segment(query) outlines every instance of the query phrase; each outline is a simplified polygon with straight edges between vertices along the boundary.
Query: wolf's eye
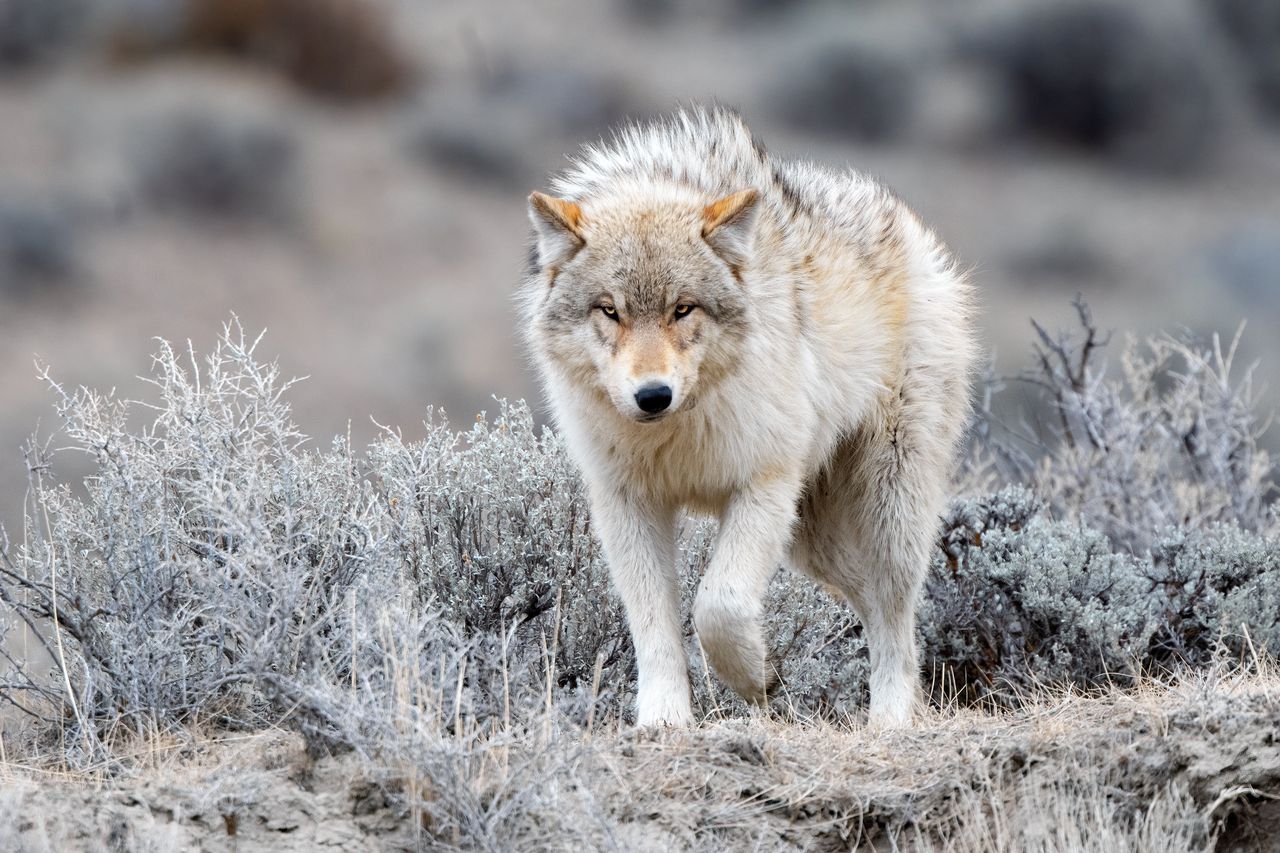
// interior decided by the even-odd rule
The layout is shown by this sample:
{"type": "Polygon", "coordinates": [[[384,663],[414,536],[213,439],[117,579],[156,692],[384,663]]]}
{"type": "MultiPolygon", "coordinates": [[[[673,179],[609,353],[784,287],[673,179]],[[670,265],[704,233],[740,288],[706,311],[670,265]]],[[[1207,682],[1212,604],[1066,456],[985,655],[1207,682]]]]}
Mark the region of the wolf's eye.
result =
{"type": "Polygon", "coordinates": [[[615,322],[618,322],[619,319],[617,311],[613,306],[606,305],[598,306],[604,315],[615,322]]]}
{"type": "Polygon", "coordinates": [[[674,316],[677,320],[687,316],[691,313],[695,306],[688,303],[679,303],[674,310],[674,316]]]}

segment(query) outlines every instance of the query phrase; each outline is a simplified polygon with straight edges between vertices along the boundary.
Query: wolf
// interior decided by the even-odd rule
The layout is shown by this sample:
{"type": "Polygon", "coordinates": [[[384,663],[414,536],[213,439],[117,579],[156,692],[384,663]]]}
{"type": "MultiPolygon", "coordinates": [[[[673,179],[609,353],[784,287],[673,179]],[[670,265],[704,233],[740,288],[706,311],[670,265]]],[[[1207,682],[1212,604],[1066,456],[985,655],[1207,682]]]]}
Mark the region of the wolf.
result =
{"type": "Polygon", "coordinates": [[[750,703],[766,704],[779,678],[762,633],[767,585],[776,568],[785,563],[843,595],[865,628],[871,666],[869,720],[873,725],[908,725],[920,692],[914,615],[969,406],[975,349],[971,283],[940,239],[896,196],[861,173],[775,159],[730,109],[692,107],[660,120],[623,128],[609,141],[587,146],[552,183],[552,194],[530,194],[531,264],[517,296],[525,334],[558,427],[585,481],[593,519],[634,642],[638,673],[636,720],[642,726],[691,724],[693,715],[676,565],[676,527],[681,511],[710,514],[719,520],[714,551],[696,594],[693,617],[699,643],[717,676],[750,703]]]}

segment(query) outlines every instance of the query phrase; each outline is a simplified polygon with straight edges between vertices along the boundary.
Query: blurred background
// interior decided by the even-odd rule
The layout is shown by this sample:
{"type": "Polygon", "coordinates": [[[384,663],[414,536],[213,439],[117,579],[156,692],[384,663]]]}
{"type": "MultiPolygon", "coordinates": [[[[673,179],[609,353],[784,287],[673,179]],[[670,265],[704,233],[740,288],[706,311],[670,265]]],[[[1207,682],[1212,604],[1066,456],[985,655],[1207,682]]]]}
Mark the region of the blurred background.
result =
{"type": "Polygon", "coordinates": [[[1242,356],[1275,384],[1280,342],[1280,3],[1264,0],[1042,2],[919,0],[777,2],[761,0],[559,2],[379,0],[0,0],[0,516],[15,534],[26,474],[19,447],[38,421],[55,427],[51,396],[34,375],[37,356],[61,382],[139,394],[155,335],[207,349],[233,311],[250,330],[268,329],[262,353],[280,358],[285,374],[311,376],[292,393],[298,422],[321,445],[349,428],[358,444],[375,432],[369,416],[419,435],[428,404],[443,405],[460,428],[499,396],[539,398],[517,340],[511,298],[526,253],[525,197],[582,142],[595,140],[617,122],[661,113],[684,101],[715,99],[738,108],[776,154],[847,164],[886,180],[942,234],[973,272],[983,294],[982,327],[1002,371],[1013,372],[1026,359],[1032,315],[1050,326],[1071,324],[1070,296],[1083,292],[1104,328],[1232,332],[1247,317],[1242,356]]]}

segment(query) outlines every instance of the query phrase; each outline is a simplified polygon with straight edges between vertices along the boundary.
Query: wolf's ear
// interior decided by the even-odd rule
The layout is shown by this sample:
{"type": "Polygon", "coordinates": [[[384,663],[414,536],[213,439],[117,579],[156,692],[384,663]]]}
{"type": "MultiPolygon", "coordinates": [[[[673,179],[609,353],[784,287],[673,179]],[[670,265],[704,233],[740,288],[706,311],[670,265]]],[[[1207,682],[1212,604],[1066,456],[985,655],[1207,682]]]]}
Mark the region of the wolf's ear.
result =
{"type": "Polygon", "coordinates": [[[758,192],[752,188],[725,197],[704,207],[702,236],[716,253],[735,269],[745,264],[751,251],[758,208],[758,192]]]}
{"type": "Polygon", "coordinates": [[[552,197],[536,191],[529,196],[529,218],[535,230],[537,258],[539,268],[562,264],[573,256],[585,243],[581,230],[582,212],[578,204],[568,200],[552,197]]]}

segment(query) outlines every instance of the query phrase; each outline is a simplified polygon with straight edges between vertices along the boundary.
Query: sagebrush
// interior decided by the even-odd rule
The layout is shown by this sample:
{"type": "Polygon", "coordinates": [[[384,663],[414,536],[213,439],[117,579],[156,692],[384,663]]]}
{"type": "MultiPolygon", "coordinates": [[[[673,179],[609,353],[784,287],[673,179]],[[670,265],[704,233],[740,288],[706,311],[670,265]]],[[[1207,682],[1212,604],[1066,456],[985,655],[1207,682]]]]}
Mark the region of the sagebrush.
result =
{"type": "MultiPolygon", "coordinates": [[[[248,729],[288,719],[322,743],[374,746],[408,723],[460,732],[491,724],[518,725],[550,710],[583,724],[626,716],[635,663],[597,544],[582,487],[554,431],[537,428],[526,405],[500,403],[497,415],[460,434],[430,414],[426,438],[411,442],[390,430],[361,453],[339,438],[327,449],[311,449],[289,416],[288,383],[233,323],[202,367],[194,355],[161,343],[152,376],[156,399],[139,404],[53,384],[68,446],[93,456],[98,470],[82,487],[58,481],[43,445],[29,448],[32,486],[20,543],[5,543],[0,594],[53,664],[52,678],[29,660],[11,657],[1,696],[65,738],[73,763],[110,755],[112,737],[203,722],[248,729]],[[151,412],[149,425],[130,428],[140,411],[151,412]]],[[[1202,664],[1220,650],[1280,652],[1280,561],[1274,536],[1273,468],[1256,441],[1259,426],[1248,384],[1229,383],[1229,361],[1162,338],[1146,344],[1157,360],[1126,359],[1126,385],[1091,373],[1096,339],[1075,348],[1046,336],[1038,381],[1053,393],[1061,425],[1036,457],[980,435],[974,454],[996,467],[1024,464],[1028,484],[955,501],[944,522],[921,616],[923,659],[934,698],[1015,702],[1020,691],[1036,684],[1102,685],[1152,670],[1202,664]],[[1159,373],[1173,354],[1190,367],[1159,373]]],[[[797,575],[778,574],[769,621],[783,675],[782,706],[798,714],[856,715],[865,691],[866,659],[858,624],[845,606],[797,575]]],[[[691,520],[681,553],[691,595],[714,530],[691,520]]],[[[703,713],[739,714],[741,707],[709,677],[694,680],[703,713]]],[[[696,636],[687,628],[687,650],[699,662],[696,636]]]]}

